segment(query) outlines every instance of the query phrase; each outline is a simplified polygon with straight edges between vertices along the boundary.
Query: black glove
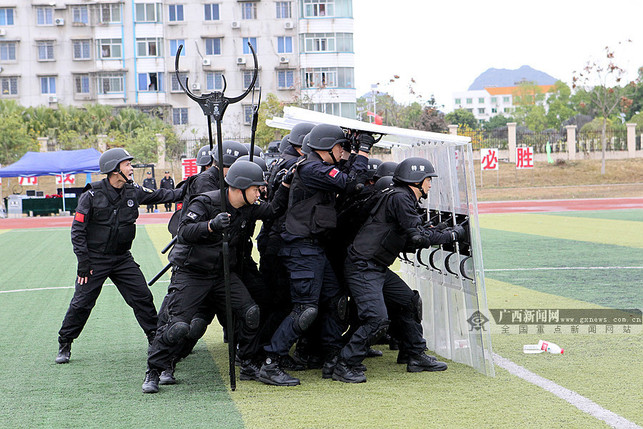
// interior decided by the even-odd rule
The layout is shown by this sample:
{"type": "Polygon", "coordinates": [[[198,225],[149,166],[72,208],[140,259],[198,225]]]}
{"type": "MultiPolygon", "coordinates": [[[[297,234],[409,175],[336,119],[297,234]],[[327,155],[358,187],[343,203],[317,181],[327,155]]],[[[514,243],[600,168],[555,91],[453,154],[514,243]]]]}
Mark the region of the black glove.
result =
{"type": "Polygon", "coordinates": [[[282,183],[289,185],[291,184],[294,177],[295,169],[294,167],[293,167],[284,174],[282,181],[282,183]]]}
{"type": "Polygon", "coordinates": [[[78,262],[77,272],[77,276],[81,278],[89,277],[91,275],[91,271],[90,262],[88,261],[80,261],[82,262],[78,262]]]}
{"type": "Polygon", "coordinates": [[[217,216],[209,221],[208,224],[210,230],[214,231],[218,230],[222,230],[230,225],[230,216],[226,211],[221,213],[217,214],[217,216]]]}
{"type": "Polygon", "coordinates": [[[439,231],[442,231],[449,227],[448,226],[445,222],[441,222],[436,225],[432,225],[432,227],[439,231]]]}
{"type": "Polygon", "coordinates": [[[359,151],[365,152],[366,153],[370,153],[371,146],[372,147],[375,143],[375,139],[369,134],[360,134],[357,138],[357,140],[359,144],[359,151]]]}
{"type": "Polygon", "coordinates": [[[453,241],[461,241],[466,238],[466,231],[464,227],[460,225],[455,226],[451,228],[451,233],[453,241]]]}
{"type": "Polygon", "coordinates": [[[342,139],[338,140],[338,143],[340,143],[343,150],[347,152],[351,152],[352,148],[352,144],[351,139],[345,138],[346,139],[342,139]]]}

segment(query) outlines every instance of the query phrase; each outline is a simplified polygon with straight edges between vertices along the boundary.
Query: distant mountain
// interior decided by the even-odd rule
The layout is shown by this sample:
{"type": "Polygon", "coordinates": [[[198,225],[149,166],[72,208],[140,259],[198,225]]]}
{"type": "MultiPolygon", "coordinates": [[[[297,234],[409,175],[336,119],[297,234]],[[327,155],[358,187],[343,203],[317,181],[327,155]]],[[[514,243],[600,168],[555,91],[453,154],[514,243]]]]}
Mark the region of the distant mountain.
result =
{"type": "Polygon", "coordinates": [[[467,90],[481,90],[487,87],[506,87],[515,86],[522,81],[528,81],[535,82],[539,85],[548,85],[553,84],[558,80],[548,74],[534,69],[529,66],[525,65],[515,70],[490,68],[478,76],[467,90]]]}

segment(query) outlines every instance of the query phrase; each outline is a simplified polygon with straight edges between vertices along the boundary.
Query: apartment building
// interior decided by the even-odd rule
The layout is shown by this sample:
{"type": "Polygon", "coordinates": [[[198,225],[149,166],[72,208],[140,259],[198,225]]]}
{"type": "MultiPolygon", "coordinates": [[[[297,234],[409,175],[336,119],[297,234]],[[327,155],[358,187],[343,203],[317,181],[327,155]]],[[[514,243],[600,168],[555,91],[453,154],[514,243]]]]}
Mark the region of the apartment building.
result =
{"type": "MultiPolygon", "coordinates": [[[[247,43],[251,43],[257,54],[259,66],[257,86],[261,86],[263,95],[273,92],[281,101],[296,101],[310,109],[355,118],[355,101],[352,0],[295,0],[291,1],[243,0],[194,1],[184,0],[146,1],[135,0],[0,0],[0,98],[15,100],[23,106],[46,105],[52,107],[67,105],[80,107],[87,103],[107,104],[116,107],[133,107],[163,115],[185,138],[207,135],[207,121],[198,105],[182,92],[175,73],[175,55],[181,45],[179,77],[188,78],[189,88],[196,96],[225,89],[225,95],[231,98],[240,94],[250,85],[253,73],[253,59],[247,43]]],[[[250,135],[251,95],[241,102],[228,106],[223,124],[224,138],[246,138],[250,135]]]]}

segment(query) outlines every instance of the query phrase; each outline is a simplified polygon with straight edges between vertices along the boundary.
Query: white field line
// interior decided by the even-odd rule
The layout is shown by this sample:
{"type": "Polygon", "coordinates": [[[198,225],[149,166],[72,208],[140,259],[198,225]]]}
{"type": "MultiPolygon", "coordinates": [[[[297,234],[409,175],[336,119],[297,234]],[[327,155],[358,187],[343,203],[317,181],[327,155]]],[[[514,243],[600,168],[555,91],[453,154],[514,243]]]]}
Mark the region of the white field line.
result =
{"type": "Polygon", "coordinates": [[[550,380],[540,376],[513,362],[493,352],[494,363],[514,375],[545,390],[566,401],[580,410],[598,419],[603,421],[612,427],[622,429],[642,429],[641,427],[619,415],[606,409],[587,398],[573,391],[563,387],[550,380]]]}
{"type": "Polygon", "coordinates": [[[539,271],[572,270],[602,270],[625,269],[643,269],[643,266],[619,266],[605,267],[595,266],[593,267],[543,267],[521,268],[511,268],[489,269],[483,270],[486,272],[494,272],[517,271],[539,271]]]}
{"type": "MultiPolygon", "coordinates": [[[[0,289],[0,294],[10,293],[27,292],[49,290],[70,289],[74,289],[75,286],[59,286],[57,287],[32,288],[28,289],[20,289],[1,291],[0,289]]],[[[169,283],[169,280],[159,280],[155,283],[169,283]]],[[[104,286],[114,286],[114,283],[104,283],[104,286]]]]}

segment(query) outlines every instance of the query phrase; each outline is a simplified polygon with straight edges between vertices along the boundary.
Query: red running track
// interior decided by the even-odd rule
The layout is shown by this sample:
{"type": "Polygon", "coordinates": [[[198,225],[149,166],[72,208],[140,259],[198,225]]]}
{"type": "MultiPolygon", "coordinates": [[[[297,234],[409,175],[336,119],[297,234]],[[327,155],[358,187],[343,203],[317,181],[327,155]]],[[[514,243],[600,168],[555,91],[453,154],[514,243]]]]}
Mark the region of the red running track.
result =
{"type": "MultiPolygon", "coordinates": [[[[496,213],[518,213],[541,212],[576,211],[599,210],[630,209],[643,209],[643,198],[606,198],[604,199],[545,200],[498,201],[490,202],[478,202],[478,210],[479,214],[496,213]]],[[[0,219],[0,229],[38,228],[61,227],[71,227],[73,216],[53,216],[51,217],[40,217],[9,219],[0,219]]],[[[171,211],[166,213],[144,213],[139,216],[137,224],[141,225],[150,224],[167,223],[172,215],[171,211]]]]}

